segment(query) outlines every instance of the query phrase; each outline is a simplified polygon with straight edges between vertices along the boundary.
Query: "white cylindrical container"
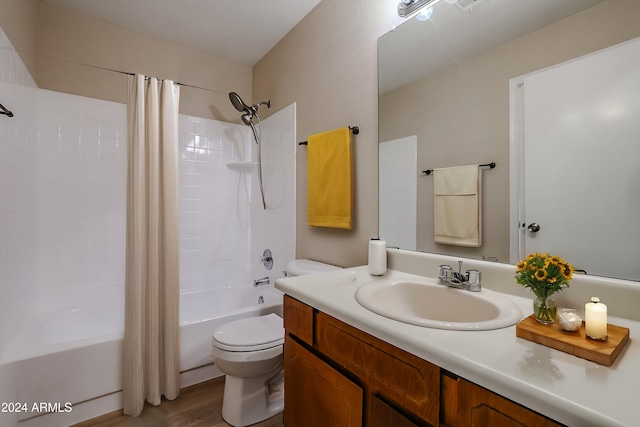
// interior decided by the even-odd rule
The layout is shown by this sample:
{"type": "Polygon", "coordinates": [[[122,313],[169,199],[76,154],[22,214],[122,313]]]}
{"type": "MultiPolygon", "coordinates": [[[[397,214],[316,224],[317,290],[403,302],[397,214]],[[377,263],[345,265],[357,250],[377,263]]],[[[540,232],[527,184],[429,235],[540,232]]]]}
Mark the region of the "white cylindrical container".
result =
{"type": "Polygon", "coordinates": [[[372,238],[369,243],[368,256],[368,266],[369,274],[374,275],[381,275],[385,273],[387,268],[386,249],[386,241],[382,240],[378,238],[372,238]]]}
{"type": "Polygon", "coordinates": [[[586,335],[592,339],[601,340],[605,340],[607,337],[607,307],[605,304],[601,303],[598,297],[592,297],[590,302],[585,305],[585,323],[586,335]]]}

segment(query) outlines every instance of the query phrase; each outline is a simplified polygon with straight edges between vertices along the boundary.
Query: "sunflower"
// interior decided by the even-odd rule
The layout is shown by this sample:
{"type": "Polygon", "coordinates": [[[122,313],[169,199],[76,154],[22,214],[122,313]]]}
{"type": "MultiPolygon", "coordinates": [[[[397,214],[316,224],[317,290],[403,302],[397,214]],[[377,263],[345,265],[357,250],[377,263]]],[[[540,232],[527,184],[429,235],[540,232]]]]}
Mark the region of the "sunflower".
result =
{"type": "Polygon", "coordinates": [[[534,276],[538,281],[543,281],[548,278],[547,277],[548,275],[546,269],[543,268],[541,269],[536,270],[534,276]]]}

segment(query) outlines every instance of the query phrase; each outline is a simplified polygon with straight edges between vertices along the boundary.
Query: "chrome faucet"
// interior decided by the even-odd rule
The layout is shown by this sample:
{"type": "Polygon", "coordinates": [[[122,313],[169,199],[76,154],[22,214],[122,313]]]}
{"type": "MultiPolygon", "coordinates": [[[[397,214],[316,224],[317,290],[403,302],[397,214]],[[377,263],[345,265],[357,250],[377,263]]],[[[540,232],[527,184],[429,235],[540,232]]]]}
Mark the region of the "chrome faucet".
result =
{"type": "Polygon", "coordinates": [[[437,283],[443,285],[475,292],[481,291],[481,273],[479,270],[473,269],[466,270],[465,274],[461,274],[462,265],[463,261],[458,261],[459,267],[457,272],[452,269],[450,265],[440,265],[439,270],[437,283]]]}
{"type": "Polygon", "coordinates": [[[270,283],[269,277],[267,276],[260,279],[258,279],[253,281],[253,286],[256,287],[263,285],[266,285],[270,283]]]}

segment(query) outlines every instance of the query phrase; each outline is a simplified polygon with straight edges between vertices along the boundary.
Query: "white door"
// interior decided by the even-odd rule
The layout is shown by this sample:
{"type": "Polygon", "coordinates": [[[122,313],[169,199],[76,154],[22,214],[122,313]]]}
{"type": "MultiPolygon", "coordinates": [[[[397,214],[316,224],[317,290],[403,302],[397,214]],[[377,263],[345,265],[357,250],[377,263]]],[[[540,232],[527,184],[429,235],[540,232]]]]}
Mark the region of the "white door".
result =
{"type": "Polygon", "coordinates": [[[590,274],[640,280],[640,116],[640,40],[636,39],[525,77],[524,82],[524,210],[519,218],[524,244],[520,244],[521,258],[532,252],[549,252],[564,258],[578,269],[584,269],[590,274]]]}
{"type": "Polygon", "coordinates": [[[386,241],[387,246],[411,250],[416,250],[417,222],[417,135],[406,137],[384,142],[379,145],[379,237],[386,241]]]}

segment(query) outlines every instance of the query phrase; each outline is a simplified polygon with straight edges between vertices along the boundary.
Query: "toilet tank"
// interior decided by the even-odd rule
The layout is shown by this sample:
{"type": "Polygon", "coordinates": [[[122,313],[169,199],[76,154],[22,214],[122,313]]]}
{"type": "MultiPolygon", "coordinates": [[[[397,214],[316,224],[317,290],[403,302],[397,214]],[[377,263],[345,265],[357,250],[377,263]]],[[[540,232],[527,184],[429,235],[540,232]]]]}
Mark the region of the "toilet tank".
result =
{"type": "Polygon", "coordinates": [[[287,265],[286,270],[287,276],[298,276],[329,271],[339,270],[342,268],[336,266],[311,260],[307,259],[297,259],[290,261],[287,265]]]}

